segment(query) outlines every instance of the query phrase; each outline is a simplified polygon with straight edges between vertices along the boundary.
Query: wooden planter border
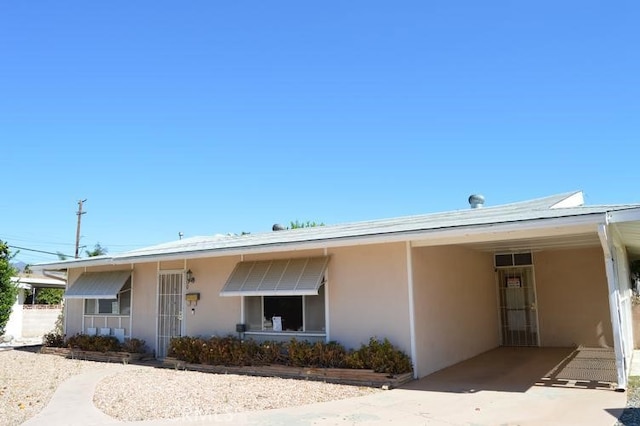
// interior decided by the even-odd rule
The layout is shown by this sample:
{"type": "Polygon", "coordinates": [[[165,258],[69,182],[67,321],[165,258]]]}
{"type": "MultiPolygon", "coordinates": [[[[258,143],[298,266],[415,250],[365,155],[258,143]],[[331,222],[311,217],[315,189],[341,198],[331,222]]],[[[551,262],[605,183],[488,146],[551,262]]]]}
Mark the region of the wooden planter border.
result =
{"type": "Polygon", "coordinates": [[[188,363],[172,358],[164,358],[163,367],[194,371],[223,374],[236,374],[313,380],[340,384],[344,384],[391,389],[413,380],[413,373],[407,373],[396,375],[389,375],[385,373],[377,373],[372,370],[336,368],[307,368],[276,365],[256,366],[245,366],[241,367],[197,364],[188,363]]]}
{"type": "MultiPolygon", "coordinates": [[[[396,375],[390,375],[383,373],[377,373],[372,370],[360,369],[332,368],[310,368],[276,365],[254,366],[224,366],[186,363],[175,358],[168,357],[163,360],[162,367],[218,374],[232,374],[288,378],[320,381],[332,383],[391,389],[413,380],[413,373],[407,373],[396,375]]],[[[154,358],[153,354],[145,354],[122,352],[107,352],[85,351],[69,348],[42,347],[41,353],[59,355],[67,358],[106,362],[121,362],[125,364],[135,361],[154,358]]]]}
{"type": "Polygon", "coordinates": [[[142,354],[138,353],[120,352],[109,352],[87,351],[69,348],[63,348],[43,347],[40,353],[58,355],[73,359],[78,359],[103,362],[121,362],[126,364],[132,361],[137,361],[150,358],[153,358],[153,354],[148,353],[142,354]]]}

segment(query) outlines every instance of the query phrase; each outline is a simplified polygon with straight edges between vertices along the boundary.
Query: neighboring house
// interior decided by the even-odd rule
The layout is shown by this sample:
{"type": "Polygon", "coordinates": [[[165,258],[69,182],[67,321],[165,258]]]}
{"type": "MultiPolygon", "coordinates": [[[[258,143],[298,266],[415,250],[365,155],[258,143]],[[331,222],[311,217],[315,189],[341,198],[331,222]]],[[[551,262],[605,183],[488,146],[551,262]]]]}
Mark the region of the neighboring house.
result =
{"type": "MultiPolygon", "coordinates": [[[[640,205],[584,206],[581,191],[506,205],[473,208],[441,213],[236,236],[194,237],[124,253],[38,265],[47,269],[68,271],[69,285],[66,294],[66,335],[91,332],[146,339],[159,358],[166,357],[170,338],[182,335],[225,335],[246,329],[244,335],[255,339],[304,339],[335,340],[348,347],[357,347],[371,337],[386,338],[411,356],[417,378],[502,345],[554,347],[590,346],[615,348],[619,388],[626,387],[633,345],[629,259],[640,256],[640,205]]],[[[475,204],[483,200],[469,197],[475,204]]]]}
{"type": "Polygon", "coordinates": [[[30,304],[25,305],[26,291],[30,290],[34,296],[33,301],[39,289],[46,288],[52,288],[65,289],[66,285],[66,281],[65,277],[61,275],[55,276],[49,276],[26,273],[21,273],[17,276],[11,277],[11,281],[16,284],[19,290],[8,322],[5,329],[5,336],[18,341],[23,339],[38,338],[53,330],[57,319],[62,310],[61,306],[57,306],[30,304]]]}

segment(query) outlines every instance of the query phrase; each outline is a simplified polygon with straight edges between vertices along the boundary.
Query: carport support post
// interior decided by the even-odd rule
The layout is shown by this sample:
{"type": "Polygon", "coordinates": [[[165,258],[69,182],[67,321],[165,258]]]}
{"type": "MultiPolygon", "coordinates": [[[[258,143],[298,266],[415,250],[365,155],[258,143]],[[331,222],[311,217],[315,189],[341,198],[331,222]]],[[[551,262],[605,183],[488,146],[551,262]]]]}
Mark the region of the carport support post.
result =
{"type": "Polygon", "coordinates": [[[610,311],[613,333],[618,383],[618,390],[624,390],[627,386],[627,369],[625,363],[624,345],[622,343],[622,332],[618,294],[618,285],[614,262],[614,253],[608,233],[608,224],[600,224],[598,227],[598,234],[600,239],[604,254],[605,267],[608,286],[610,311]]]}
{"type": "Polygon", "coordinates": [[[410,337],[410,342],[411,356],[413,371],[413,375],[414,379],[418,379],[417,360],[416,340],[415,323],[415,312],[414,299],[413,278],[412,255],[412,250],[410,241],[406,241],[406,255],[407,271],[408,293],[409,315],[410,337]]]}

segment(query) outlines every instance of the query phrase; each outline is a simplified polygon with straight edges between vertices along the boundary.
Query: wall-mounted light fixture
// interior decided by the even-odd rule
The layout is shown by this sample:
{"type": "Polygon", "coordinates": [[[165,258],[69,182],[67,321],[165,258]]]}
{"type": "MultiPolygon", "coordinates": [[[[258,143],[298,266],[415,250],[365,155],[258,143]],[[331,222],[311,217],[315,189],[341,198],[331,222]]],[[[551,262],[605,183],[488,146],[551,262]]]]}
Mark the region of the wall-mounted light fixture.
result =
{"type": "Polygon", "coordinates": [[[187,285],[195,282],[195,276],[194,278],[193,273],[189,268],[186,273],[186,279],[187,285]]]}

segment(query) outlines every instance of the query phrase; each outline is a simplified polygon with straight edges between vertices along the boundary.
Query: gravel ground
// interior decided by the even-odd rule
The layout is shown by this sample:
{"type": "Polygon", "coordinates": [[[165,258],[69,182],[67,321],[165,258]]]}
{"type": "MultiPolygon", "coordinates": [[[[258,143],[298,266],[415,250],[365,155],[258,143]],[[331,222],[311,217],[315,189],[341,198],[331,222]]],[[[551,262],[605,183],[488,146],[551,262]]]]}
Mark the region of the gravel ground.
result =
{"type": "MultiPolygon", "coordinates": [[[[138,369],[109,376],[98,383],[94,397],[94,404],[107,414],[121,420],[145,420],[225,413],[286,407],[347,398],[375,393],[381,390],[371,388],[331,384],[313,381],[232,375],[224,375],[142,366],[138,369]]],[[[0,348],[0,424],[10,426],[19,425],[41,411],[51,398],[60,383],[74,375],[109,368],[114,364],[68,359],[58,355],[38,354],[39,347],[10,350],[0,348]]]]}
{"type": "Polygon", "coordinates": [[[360,396],[381,391],[371,388],[332,384],[313,381],[247,376],[228,374],[216,374],[145,367],[131,372],[117,374],[104,379],[98,384],[94,397],[94,404],[107,414],[120,420],[129,421],[231,413],[288,407],[360,396]]]}
{"type": "Polygon", "coordinates": [[[629,384],[627,391],[627,406],[616,425],[617,426],[640,426],[640,377],[630,377],[629,384]]]}
{"type": "Polygon", "coordinates": [[[19,425],[39,412],[48,402],[60,383],[74,375],[108,367],[108,364],[95,362],[66,359],[60,356],[40,354],[36,351],[40,348],[24,348],[20,350],[0,349],[0,424],[5,425],[19,425]]]}

